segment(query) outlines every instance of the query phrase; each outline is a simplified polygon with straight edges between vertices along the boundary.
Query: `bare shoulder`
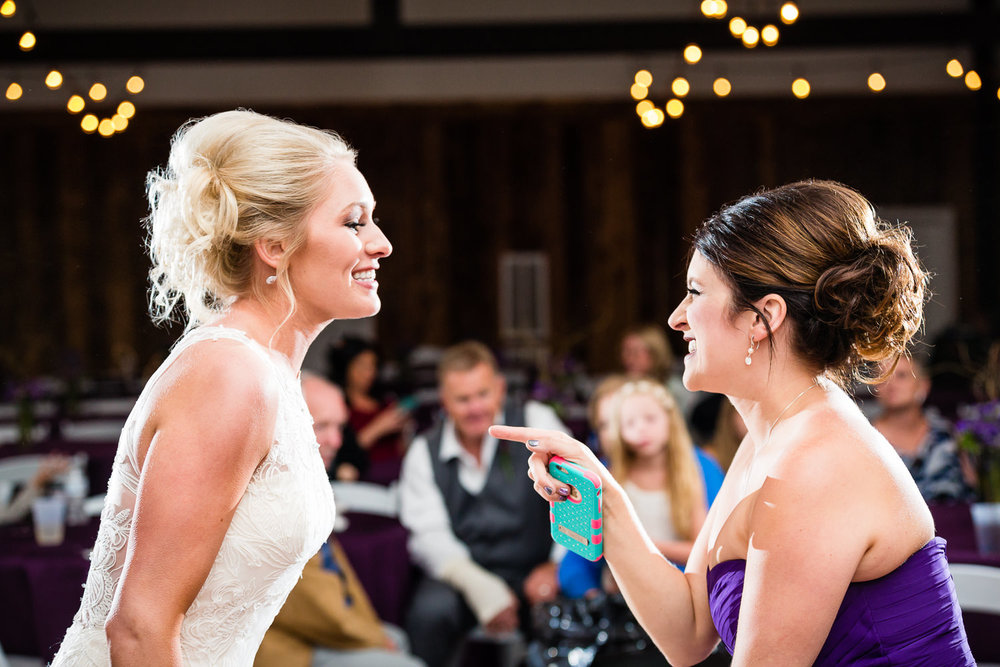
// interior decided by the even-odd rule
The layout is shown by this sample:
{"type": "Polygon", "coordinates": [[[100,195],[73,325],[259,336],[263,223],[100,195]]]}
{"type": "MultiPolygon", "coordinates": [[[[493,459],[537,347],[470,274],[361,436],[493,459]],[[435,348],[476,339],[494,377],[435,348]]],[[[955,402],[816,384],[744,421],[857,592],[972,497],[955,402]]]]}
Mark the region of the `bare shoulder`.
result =
{"type": "Polygon", "coordinates": [[[201,439],[210,439],[224,448],[228,441],[237,447],[242,441],[259,450],[263,458],[271,442],[260,441],[260,433],[272,430],[276,418],[279,387],[272,366],[256,352],[237,340],[200,341],[185,349],[159,379],[151,394],[150,407],[141,439],[147,447],[154,434],[167,432],[184,437],[185,433],[194,432],[201,439]]]}
{"type": "Polygon", "coordinates": [[[933,537],[933,522],[912,478],[897,454],[858,409],[835,400],[811,413],[801,414],[785,433],[786,447],[774,463],[773,478],[781,482],[769,488],[770,501],[789,501],[802,520],[822,525],[842,543],[855,545],[862,554],[854,580],[863,580],[887,573],[933,537]]]}

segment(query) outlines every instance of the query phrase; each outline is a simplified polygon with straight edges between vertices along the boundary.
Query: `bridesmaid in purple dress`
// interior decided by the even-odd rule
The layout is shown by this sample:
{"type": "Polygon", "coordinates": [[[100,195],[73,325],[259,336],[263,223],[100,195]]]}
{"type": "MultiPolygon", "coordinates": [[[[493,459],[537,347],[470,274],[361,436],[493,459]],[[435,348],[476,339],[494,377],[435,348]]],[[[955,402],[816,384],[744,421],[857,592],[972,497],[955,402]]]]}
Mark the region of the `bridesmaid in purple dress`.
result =
{"type": "Polygon", "coordinates": [[[913,253],[909,228],[879,222],[866,198],[837,183],[810,180],[745,197],[707,220],[696,233],[687,276],[688,294],[670,317],[669,326],[682,332],[688,348],[683,379],[687,389],[724,393],[749,427],[682,574],[662,558],[641,527],[623,490],[587,448],[562,433],[494,426],[493,436],[523,442],[533,450],[529,473],[543,499],[560,501],[569,490],[546,473],[548,459],[556,454],[586,466],[601,476],[604,489],[604,541],[606,558],[634,613],[672,665],[689,665],[703,660],[721,640],[733,655],[733,665],[973,665],[946,560],[944,541],[935,537],[931,514],[899,456],[863,415],[845,389],[853,380],[876,381],[879,361],[898,359],[921,324],[927,277],[913,253]]]}

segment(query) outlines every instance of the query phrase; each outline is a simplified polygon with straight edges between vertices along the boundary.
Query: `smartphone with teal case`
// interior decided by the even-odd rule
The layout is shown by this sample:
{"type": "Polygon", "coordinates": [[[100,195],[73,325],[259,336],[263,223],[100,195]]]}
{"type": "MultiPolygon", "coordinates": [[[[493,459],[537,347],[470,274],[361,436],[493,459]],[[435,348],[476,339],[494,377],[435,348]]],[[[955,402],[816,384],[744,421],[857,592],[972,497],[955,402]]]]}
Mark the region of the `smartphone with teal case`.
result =
{"type": "Polygon", "coordinates": [[[553,478],[571,487],[571,494],[566,500],[550,503],[550,512],[551,534],[553,540],[589,560],[595,561],[603,557],[602,492],[600,477],[593,472],[555,455],[549,462],[549,473],[553,478]]]}

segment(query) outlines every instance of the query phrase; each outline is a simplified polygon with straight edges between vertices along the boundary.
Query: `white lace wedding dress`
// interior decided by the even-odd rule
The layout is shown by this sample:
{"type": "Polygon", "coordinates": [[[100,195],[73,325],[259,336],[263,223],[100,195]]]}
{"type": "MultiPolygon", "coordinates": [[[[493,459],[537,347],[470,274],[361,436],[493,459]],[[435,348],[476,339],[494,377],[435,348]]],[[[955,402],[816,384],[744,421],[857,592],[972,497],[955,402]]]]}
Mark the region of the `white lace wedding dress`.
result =
{"type": "Polygon", "coordinates": [[[250,667],[264,634],[299,577],[306,561],[315,554],[331,532],[334,518],[333,497],[298,381],[291,368],[273,359],[263,347],[238,330],[220,327],[200,327],[189,332],[176,344],[170,356],[147,384],[121,434],[81,605],[54,661],[53,667],[109,666],[110,658],[104,628],[126,556],[140,472],[136,464],[136,446],[141,425],[136,420],[156,379],[188,345],[219,339],[242,341],[268,361],[281,381],[280,401],[272,448],[252,476],[211,569],[199,593],[184,617],[180,637],[184,665],[250,667]]]}

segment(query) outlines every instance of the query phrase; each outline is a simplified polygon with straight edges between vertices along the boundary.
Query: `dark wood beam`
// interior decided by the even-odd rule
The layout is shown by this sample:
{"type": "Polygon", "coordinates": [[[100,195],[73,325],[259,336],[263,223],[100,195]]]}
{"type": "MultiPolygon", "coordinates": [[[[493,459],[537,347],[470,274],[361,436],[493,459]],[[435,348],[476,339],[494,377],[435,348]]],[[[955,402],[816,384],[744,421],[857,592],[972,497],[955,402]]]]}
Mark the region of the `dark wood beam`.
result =
{"type": "MultiPolygon", "coordinates": [[[[674,51],[693,41],[707,50],[732,50],[744,48],[729,33],[726,22],[709,20],[597,22],[586,23],[413,26],[400,25],[398,0],[374,3],[371,27],[324,27],[272,28],[46,30],[43,25],[35,29],[39,44],[31,51],[23,54],[16,45],[23,28],[0,28],[0,66],[28,63],[52,64],[178,61],[212,61],[434,57],[455,57],[674,51]]],[[[1000,26],[994,14],[972,11],[965,13],[928,13],[901,15],[865,15],[804,18],[792,26],[781,26],[782,38],[778,48],[822,49],[906,46],[970,46],[978,33],[995,34],[1000,26]]]]}

